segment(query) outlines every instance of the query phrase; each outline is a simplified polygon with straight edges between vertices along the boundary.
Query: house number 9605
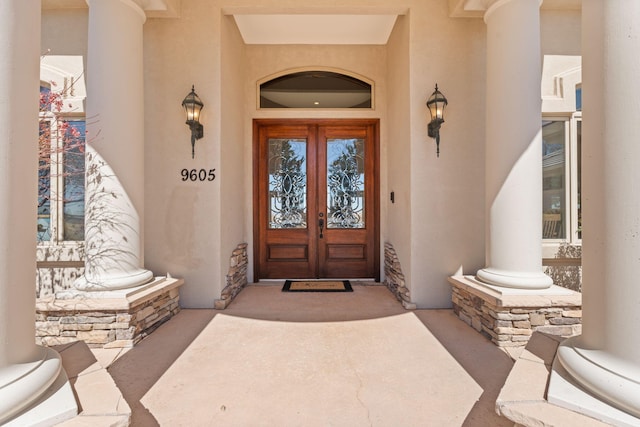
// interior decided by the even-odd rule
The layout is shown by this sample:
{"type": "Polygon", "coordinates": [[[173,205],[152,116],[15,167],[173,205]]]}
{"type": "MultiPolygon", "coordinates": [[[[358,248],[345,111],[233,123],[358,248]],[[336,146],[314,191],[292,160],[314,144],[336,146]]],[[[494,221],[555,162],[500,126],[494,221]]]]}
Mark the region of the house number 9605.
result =
{"type": "Polygon", "coordinates": [[[215,173],[215,169],[209,169],[208,171],[205,169],[188,169],[184,168],[186,169],[182,169],[181,174],[182,181],[213,181],[216,177],[215,173]]]}

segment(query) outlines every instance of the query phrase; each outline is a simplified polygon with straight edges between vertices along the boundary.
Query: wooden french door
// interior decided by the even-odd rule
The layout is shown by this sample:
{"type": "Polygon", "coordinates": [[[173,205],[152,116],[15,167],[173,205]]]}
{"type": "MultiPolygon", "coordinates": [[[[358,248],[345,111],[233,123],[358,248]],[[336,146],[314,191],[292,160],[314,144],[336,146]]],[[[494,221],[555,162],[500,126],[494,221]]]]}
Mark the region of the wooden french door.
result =
{"type": "Polygon", "coordinates": [[[373,278],[379,281],[379,227],[378,120],[254,120],[254,247],[256,279],[333,278],[373,278]]]}

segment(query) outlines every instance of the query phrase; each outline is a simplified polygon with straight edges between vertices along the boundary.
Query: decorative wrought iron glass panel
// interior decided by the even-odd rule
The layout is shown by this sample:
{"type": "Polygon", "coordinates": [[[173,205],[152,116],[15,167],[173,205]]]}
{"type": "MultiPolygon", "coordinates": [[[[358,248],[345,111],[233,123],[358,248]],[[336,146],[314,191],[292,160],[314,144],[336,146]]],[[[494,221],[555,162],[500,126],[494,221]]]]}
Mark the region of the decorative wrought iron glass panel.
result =
{"type": "Polygon", "coordinates": [[[307,228],[307,182],[306,163],[307,141],[303,139],[285,139],[269,138],[269,228],[273,229],[292,228],[307,228]]]}
{"type": "Polygon", "coordinates": [[[365,161],[365,141],[361,139],[327,139],[327,228],[365,228],[365,183],[364,179],[365,161]]]}

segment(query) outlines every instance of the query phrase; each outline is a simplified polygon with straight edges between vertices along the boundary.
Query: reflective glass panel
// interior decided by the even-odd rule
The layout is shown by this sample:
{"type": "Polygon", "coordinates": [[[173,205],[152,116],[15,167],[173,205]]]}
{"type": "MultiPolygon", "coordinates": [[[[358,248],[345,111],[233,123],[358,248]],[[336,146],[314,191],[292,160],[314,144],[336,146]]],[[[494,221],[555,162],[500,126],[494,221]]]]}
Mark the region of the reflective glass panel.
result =
{"type": "Polygon", "coordinates": [[[577,211],[578,223],[577,227],[578,239],[582,238],[582,223],[581,200],[581,181],[582,171],[581,162],[582,154],[581,139],[581,135],[582,121],[578,121],[577,124],[577,189],[577,211]]]}
{"type": "Polygon", "coordinates": [[[38,198],[37,221],[37,242],[51,241],[51,183],[51,152],[50,143],[51,123],[48,121],[41,120],[39,124],[39,158],[38,181],[38,198]]]}
{"type": "Polygon", "coordinates": [[[542,131],[543,145],[543,228],[543,239],[562,239],[566,238],[565,226],[567,217],[566,204],[565,153],[565,127],[568,122],[564,121],[543,121],[542,131]]]}
{"type": "Polygon", "coordinates": [[[292,228],[307,228],[307,180],[306,169],[307,143],[305,139],[281,139],[269,138],[269,228],[273,229],[292,228]]]}
{"type": "Polygon", "coordinates": [[[52,102],[51,89],[48,87],[44,86],[40,86],[40,106],[39,108],[40,112],[51,111],[52,109],[52,102]]]}
{"type": "Polygon", "coordinates": [[[64,144],[65,148],[63,154],[64,158],[63,165],[64,192],[63,205],[64,240],[77,241],[84,240],[84,206],[85,148],[85,121],[68,121],[68,126],[65,131],[64,144]]]}
{"type": "Polygon", "coordinates": [[[327,228],[365,228],[365,183],[364,179],[365,161],[365,141],[361,139],[327,139],[327,228]]]}

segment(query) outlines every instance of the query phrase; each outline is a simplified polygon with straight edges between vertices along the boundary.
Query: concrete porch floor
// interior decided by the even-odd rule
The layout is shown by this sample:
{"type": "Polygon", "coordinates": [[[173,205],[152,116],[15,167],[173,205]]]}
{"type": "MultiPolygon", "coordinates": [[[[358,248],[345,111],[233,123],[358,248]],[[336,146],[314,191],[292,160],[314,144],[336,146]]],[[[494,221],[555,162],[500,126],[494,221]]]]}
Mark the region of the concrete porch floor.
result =
{"type": "Polygon", "coordinates": [[[81,415],[63,424],[67,426],[127,425],[146,426],[512,426],[514,422],[496,415],[495,403],[513,365],[513,359],[459,319],[449,310],[406,310],[383,285],[354,285],[354,293],[282,293],[280,285],[248,285],[225,310],[183,310],[132,349],[89,349],[82,341],[58,348],[81,407],[81,415]]]}

